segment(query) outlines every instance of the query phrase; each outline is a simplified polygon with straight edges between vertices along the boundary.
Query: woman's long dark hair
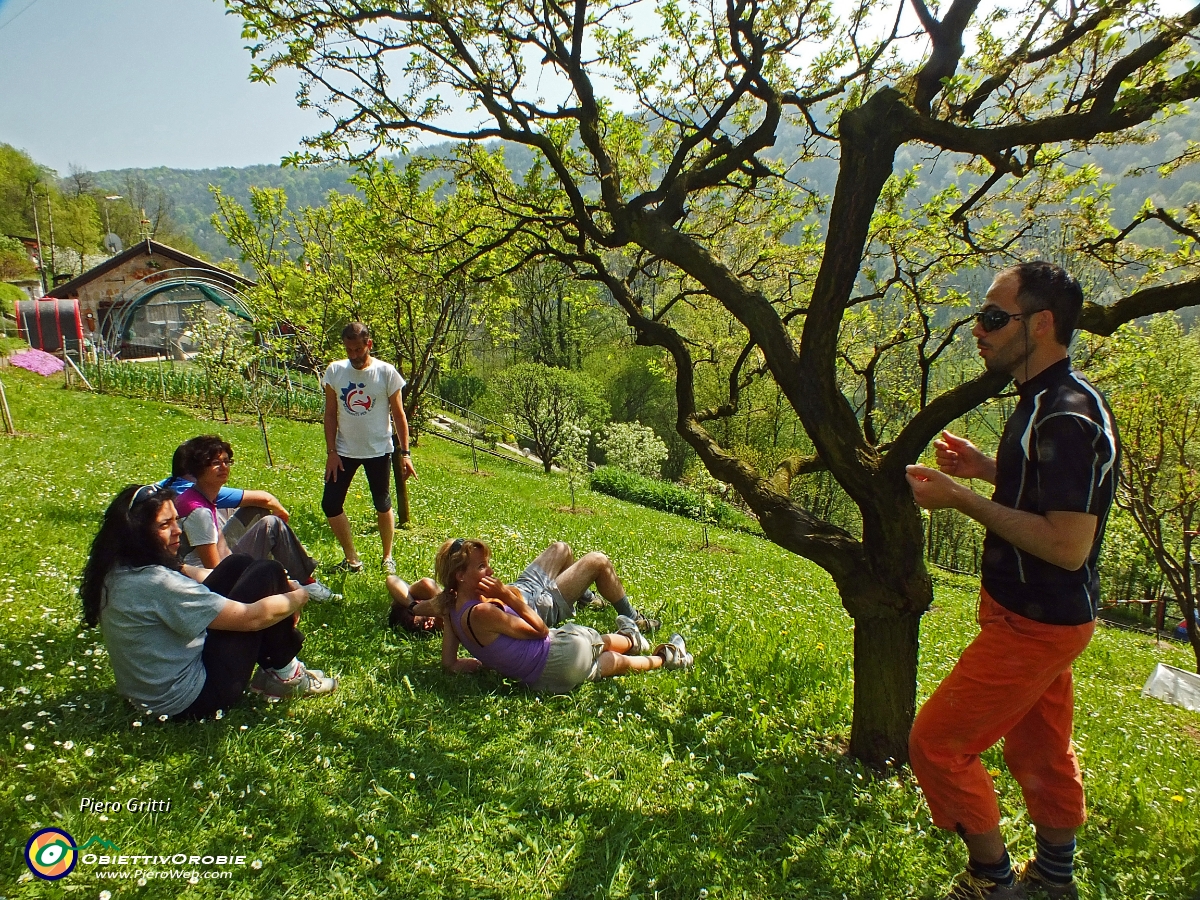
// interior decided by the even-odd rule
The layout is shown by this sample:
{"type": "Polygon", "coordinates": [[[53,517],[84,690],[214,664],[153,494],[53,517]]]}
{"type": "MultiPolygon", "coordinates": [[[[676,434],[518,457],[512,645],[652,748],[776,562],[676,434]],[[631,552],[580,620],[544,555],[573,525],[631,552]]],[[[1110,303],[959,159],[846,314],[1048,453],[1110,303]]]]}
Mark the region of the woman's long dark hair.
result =
{"type": "Polygon", "coordinates": [[[131,485],[122,490],[107,508],[100,528],[92,543],[88,558],[82,573],[80,589],[84,619],[88,626],[97,626],[104,601],[104,582],[110,571],[117,566],[135,567],[157,565],[180,570],[180,560],[161,546],[154,532],[156,520],[163,505],[177,497],[174,491],[153,486],[131,485]]]}

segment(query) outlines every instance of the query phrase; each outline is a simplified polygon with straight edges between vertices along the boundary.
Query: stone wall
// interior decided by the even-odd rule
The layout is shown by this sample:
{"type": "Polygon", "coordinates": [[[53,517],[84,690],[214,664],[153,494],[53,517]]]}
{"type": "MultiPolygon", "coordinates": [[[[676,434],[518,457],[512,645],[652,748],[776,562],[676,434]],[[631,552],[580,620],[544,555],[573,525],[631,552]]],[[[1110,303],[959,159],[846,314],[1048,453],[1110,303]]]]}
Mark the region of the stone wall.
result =
{"type": "Polygon", "coordinates": [[[111,270],[80,286],[78,293],[82,318],[87,330],[95,330],[100,319],[101,304],[106,306],[113,301],[129,286],[150,276],[185,266],[163,254],[142,251],[111,270]]]}

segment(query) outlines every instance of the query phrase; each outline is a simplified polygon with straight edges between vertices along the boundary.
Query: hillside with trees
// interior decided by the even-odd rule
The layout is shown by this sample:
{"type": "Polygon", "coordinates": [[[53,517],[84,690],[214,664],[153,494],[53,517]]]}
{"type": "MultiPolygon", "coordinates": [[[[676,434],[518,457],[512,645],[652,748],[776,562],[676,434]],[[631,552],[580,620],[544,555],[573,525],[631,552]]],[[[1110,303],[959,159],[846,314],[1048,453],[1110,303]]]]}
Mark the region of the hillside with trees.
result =
{"type": "Polygon", "coordinates": [[[75,277],[109,255],[104,244],[106,234],[114,234],[125,247],[147,234],[192,255],[207,256],[176,217],[176,203],[166,190],[131,170],[118,179],[102,180],[92,173],[74,167],[65,177],[36,161],[25,152],[7,144],[0,144],[0,281],[12,281],[40,274],[21,240],[39,241],[43,247],[45,286],[51,289],[56,279],[75,277]]]}

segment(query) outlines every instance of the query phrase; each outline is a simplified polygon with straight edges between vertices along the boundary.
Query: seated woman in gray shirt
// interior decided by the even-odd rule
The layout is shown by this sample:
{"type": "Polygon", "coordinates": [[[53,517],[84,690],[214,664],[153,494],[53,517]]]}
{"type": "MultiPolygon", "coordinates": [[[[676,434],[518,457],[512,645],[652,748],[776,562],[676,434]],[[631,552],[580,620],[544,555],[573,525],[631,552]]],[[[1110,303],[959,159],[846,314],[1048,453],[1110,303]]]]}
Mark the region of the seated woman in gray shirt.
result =
{"type": "Polygon", "coordinates": [[[100,626],[114,671],[117,690],[149,715],[188,719],[203,718],[237,703],[247,688],[278,697],[331,693],[337,680],[307,668],[296,657],[304,639],[294,625],[310,594],[288,579],[280,562],[230,555],[211,571],[181,564],[177,555],[181,532],[171,490],[152,485],[132,485],[121,491],[107,509],[84,568],[80,590],[86,624],[100,626]]]}

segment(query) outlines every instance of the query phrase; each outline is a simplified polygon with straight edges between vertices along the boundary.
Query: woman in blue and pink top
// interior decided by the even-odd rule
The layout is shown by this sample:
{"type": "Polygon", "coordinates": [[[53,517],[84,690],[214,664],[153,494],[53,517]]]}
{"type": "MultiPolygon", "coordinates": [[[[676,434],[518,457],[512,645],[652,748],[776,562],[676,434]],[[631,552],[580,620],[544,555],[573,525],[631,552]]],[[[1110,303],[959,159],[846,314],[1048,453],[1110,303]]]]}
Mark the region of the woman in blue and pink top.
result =
{"type": "Polygon", "coordinates": [[[630,619],[618,633],[602,634],[589,627],[570,622],[550,630],[520,592],[495,578],[490,563],[490,549],[482,541],[461,539],[447,540],[437,552],[435,570],[443,591],[436,600],[447,627],[443,630],[442,663],[449,672],[474,673],[484,666],[546,693],[566,693],[588,680],[662,668],[690,668],[693,661],[678,633],[648,656],[649,644],[630,619]],[[457,652],[461,644],[473,657],[460,659],[457,652]]]}

